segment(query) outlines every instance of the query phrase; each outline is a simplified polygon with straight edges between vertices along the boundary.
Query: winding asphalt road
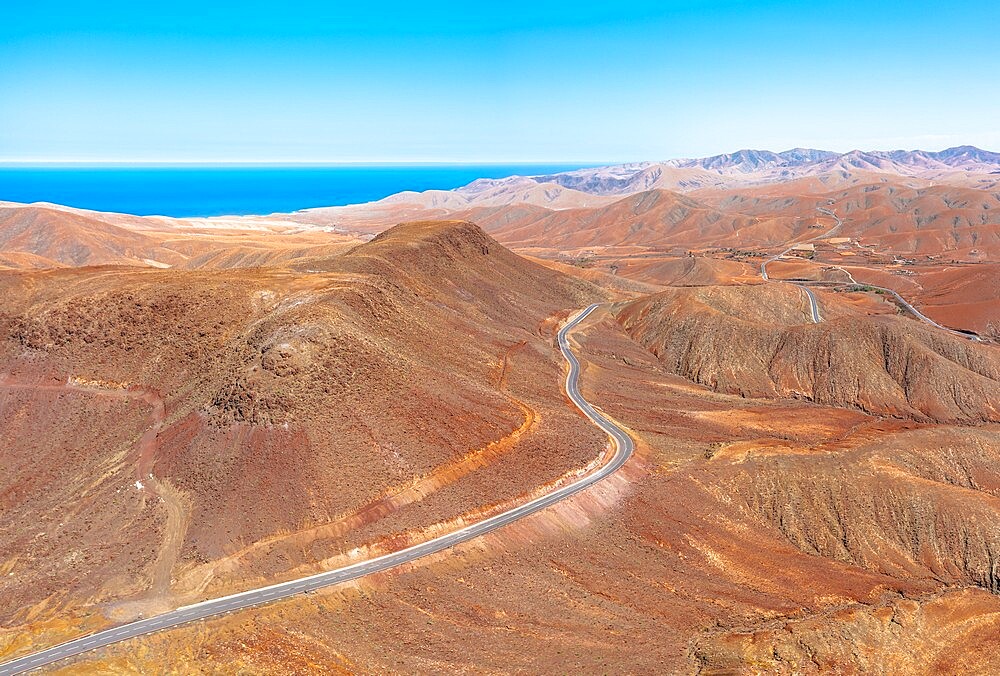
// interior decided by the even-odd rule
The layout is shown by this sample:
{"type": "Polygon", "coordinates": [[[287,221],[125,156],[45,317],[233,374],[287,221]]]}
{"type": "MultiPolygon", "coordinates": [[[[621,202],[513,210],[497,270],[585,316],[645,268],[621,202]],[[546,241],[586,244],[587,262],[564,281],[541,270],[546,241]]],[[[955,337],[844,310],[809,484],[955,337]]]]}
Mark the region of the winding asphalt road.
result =
{"type": "MultiPolygon", "coordinates": [[[[897,292],[890,288],[870,284],[853,282],[863,287],[880,290],[891,295],[908,311],[918,319],[932,326],[957,336],[962,337],[977,342],[985,342],[981,337],[975,334],[958,331],[942,325],[931,319],[922,313],[906,300],[897,292]]],[[[850,276],[849,271],[843,270],[845,272],[850,276]]]]}
{"type": "Polygon", "coordinates": [[[835,232],[843,225],[843,222],[836,213],[828,209],[818,207],[817,211],[830,216],[836,220],[836,225],[828,231],[801,242],[795,242],[779,253],[763,261],[760,266],[761,276],[765,281],[770,280],[766,269],[767,265],[785,255],[797,245],[812,242],[818,239],[831,236],[835,232]]]}
{"type": "Polygon", "coordinates": [[[158,615],[101,631],[1,664],[0,676],[21,673],[79,654],[118,642],[213,616],[262,605],[392,568],[444,550],[498,529],[519,519],[537,512],[593,485],[618,470],[634,452],[634,442],[622,429],[598,411],[581,396],[578,385],[580,365],[568,344],[568,333],[597,308],[597,303],[580,312],[558,332],[559,348],[570,366],[565,385],[567,395],[586,417],[608,434],[614,445],[614,454],[606,464],[578,480],[510,510],[448,534],[396,552],[334,570],[186,606],[158,615]]]}
{"type": "MultiPolygon", "coordinates": [[[[880,290],[891,295],[908,311],[918,319],[934,327],[952,334],[977,342],[984,342],[982,338],[974,334],[955,330],[939,324],[922,313],[906,300],[897,292],[891,288],[857,282],[849,271],[840,266],[833,266],[846,274],[851,283],[880,290]]],[[[812,321],[817,324],[822,320],[818,307],[816,297],[813,291],[803,284],[794,284],[806,293],[809,301],[812,321]]],[[[834,232],[840,228],[843,222],[835,212],[826,208],[818,207],[816,210],[835,219],[837,224],[827,232],[802,242],[807,243],[822,238],[831,236],[834,232]]],[[[783,251],[763,261],[760,267],[761,277],[766,281],[770,280],[766,269],[768,264],[787,254],[794,246],[794,244],[783,251]]]]}
{"type": "Polygon", "coordinates": [[[817,299],[813,291],[804,285],[796,284],[797,287],[804,291],[809,301],[811,316],[813,323],[820,323],[822,320],[819,310],[817,299]]]}
{"type": "MultiPolygon", "coordinates": [[[[783,251],[761,262],[760,271],[762,279],[766,281],[785,281],[783,280],[770,280],[767,271],[767,264],[776,260],[785,255],[794,248],[795,245],[814,241],[818,239],[830,236],[842,226],[843,222],[832,210],[817,207],[817,211],[830,216],[836,220],[836,225],[828,231],[802,242],[797,242],[791,245],[783,251]]],[[[820,323],[822,320],[819,310],[817,299],[813,291],[803,284],[793,284],[805,292],[810,305],[810,315],[813,323],[820,323]]]]}
{"type": "Polygon", "coordinates": [[[837,269],[844,273],[852,284],[882,291],[891,295],[908,311],[918,319],[932,326],[955,335],[972,340],[975,342],[985,342],[981,337],[975,334],[955,330],[944,326],[936,322],[925,315],[918,310],[893,289],[872,284],[858,282],[853,276],[851,272],[841,266],[833,266],[837,269]]]}

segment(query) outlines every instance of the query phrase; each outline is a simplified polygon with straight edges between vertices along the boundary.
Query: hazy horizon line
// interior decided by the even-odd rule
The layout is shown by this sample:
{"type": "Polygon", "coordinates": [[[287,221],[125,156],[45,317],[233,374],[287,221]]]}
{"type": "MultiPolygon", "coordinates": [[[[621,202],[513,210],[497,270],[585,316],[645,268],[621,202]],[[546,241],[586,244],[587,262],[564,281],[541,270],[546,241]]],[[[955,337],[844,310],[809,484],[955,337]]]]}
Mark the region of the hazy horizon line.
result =
{"type": "Polygon", "coordinates": [[[436,165],[459,166],[523,165],[529,166],[560,165],[601,166],[651,161],[655,160],[512,160],[456,160],[438,159],[416,160],[273,160],[80,160],[28,160],[0,159],[0,167],[21,166],[51,166],[55,165],[68,166],[93,165],[102,166],[241,166],[412,166],[432,166],[436,165]]]}
{"type": "Polygon", "coordinates": [[[855,152],[925,152],[934,153],[955,148],[969,147],[986,152],[999,152],[969,143],[963,143],[936,150],[917,148],[865,149],[858,147],[844,151],[801,145],[775,151],[765,148],[743,147],[726,152],[698,155],[680,155],[656,159],[575,160],[559,159],[534,159],[530,160],[494,159],[461,160],[443,159],[387,160],[328,160],[254,159],[249,160],[225,159],[173,160],[141,159],[0,159],[0,168],[43,167],[174,167],[197,166],[236,167],[244,166],[267,167],[341,167],[363,166],[374,167],[411,166],[500,166],[517,165],[524,166],[569,165],[584,167],[594,167],[663,162],[675,160],[702,159],[742,152],[773,152],[778,154],[798,150],[829,152],[843,155],[855,152]]]}

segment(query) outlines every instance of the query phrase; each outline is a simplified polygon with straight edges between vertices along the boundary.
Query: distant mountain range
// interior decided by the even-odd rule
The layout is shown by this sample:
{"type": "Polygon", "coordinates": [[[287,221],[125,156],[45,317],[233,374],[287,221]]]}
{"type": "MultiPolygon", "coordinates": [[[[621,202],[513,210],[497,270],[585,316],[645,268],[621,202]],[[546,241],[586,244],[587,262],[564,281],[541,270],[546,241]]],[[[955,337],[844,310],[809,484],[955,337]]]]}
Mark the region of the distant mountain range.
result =
{"type": "Polygon", "coordinates": [[[1000,171],[1000,154],[970,146],[959,146],[940,151],[913,150],[871,151],[856,150],[845,153],[803,148],[796,148],[781,152],[746,149],[705,158],[671,160],[660,162],[646,162],[585,169],[562,173],[529,177],[535,182],[560,186],[595,195],[619,195],[657,188],[686,191],[708,188],[731,188],[740,185],[792,180],[804,177],[840,174],[841,179],[865,173],[880,173],[934,180],[959,174],[995,174],[1000,171]]]}
{"type": "Polygon", "coordinates": [[[726,173],[733,172],[752,172],[780,168],[796,168],[815,167],[821,170],[830,170],[843,163],[855,168],[892,169],[898,167],[939,170],[946,168],[976,171],[991,170],[1000,167],[1000,153],[982,150],[972,146],[959,146],[936,152],[919,150],[867,151],[854,150],[843,154],[830,151],[800,148],[777,153],[759,150],[741,150],[734,153],[718,155],[707,158],[672,160],[662,164],[680,167],[694,167],[726,173]]]}
{"type": "Polygon", "coordinates": [[[311,226],[335,227],[371,235],[394,223],[417,220],[455,218],[476,222],[509,244],[522,247],[559,242],[567,247],[606,244],[650,245],[654,242],[679,246],[724,242],[735,247],[758,225],[763,229],[749,238],[768,243],[788,238],[787,223],[815,216],[819,199],[829,205],[843,203],[844,213],[863,211],[871,215],[874,202],[880,203],[878,214],[864,223],[886,223],[891,232],[910,233],[923,227],[922,241],[893,242],[897,251],[993,251],[993,235],[973,241],[973,230],[927,236],[927,224],[938,218],[952,227],[984,225],[994,229],[1000,204],[1000,154],[967,145],[940,151],[853,151],[846,153],[800,148],[785,151],[747,150],[704,158],[623,164],[540,175],[479,179],[454,190],[405,191],[368,204],[308,209],[284,217],[311,226]],[[665,229],[677,236],[675,240],[662,234],[665,229]]]}

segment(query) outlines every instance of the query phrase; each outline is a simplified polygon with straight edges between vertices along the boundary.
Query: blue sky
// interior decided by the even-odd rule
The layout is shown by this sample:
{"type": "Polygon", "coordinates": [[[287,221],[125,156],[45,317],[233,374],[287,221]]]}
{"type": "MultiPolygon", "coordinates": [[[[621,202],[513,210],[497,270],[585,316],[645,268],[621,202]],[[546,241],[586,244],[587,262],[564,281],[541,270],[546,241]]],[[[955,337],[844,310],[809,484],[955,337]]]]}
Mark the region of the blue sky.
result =
{"type": "Polygon", "coordinates": [[[605,162],[707,155],[749,147],[779,150],[799,145],[832,149],[940,148],[967,143],[1000,150],[1000,51],[996,44],[1000,2],[877,2],[631,2],[377,3],[244,2],[231,4],[177,0],[167,3],[107,2],[36,2],[5,3],[0,27],[0,161],[86,161],[519,162],[542,161],[605,162]]]}

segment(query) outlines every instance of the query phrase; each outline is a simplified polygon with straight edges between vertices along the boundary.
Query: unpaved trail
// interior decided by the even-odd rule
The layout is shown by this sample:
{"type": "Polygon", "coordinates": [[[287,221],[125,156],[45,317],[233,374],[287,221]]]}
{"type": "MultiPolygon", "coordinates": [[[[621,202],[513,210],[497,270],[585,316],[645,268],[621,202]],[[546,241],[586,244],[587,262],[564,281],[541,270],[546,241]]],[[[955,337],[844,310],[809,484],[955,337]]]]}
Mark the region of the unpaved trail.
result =
{"type": "Polygon", "coordinates": [[[122,399],[138,399],[150,406],[150,423],[138,440],[135,447],[137,458],[135,468],[136,487],[143,492],[143,507],[150,501],[162,505],[166,513],[163,541],[160,546],[156,560],[150,573],[151,581],[148,597],[160,599],[168,595],[171,581],[171,571],[180,553],[189,520],[190,508],[184,495],[165,481],[158,479],[153,473],[158,447],[158,436],[166,417],[164,400],[154,389],[142,386],[102,381],[91,381],[70,376],[65,383],[18,383],[11,375],[5,374],[0,377],[0,386],[11,389],[85,392],[99,397],[122,399]]]}
{"type": "Polygon", "coordinates": [[[140,438],[137,447],[139,456],[136,466],[136,479],[150,496],[159,500],[166,511],[166,521],[164,538],[151,573],[150,597],[159,598],[169,595],[172,569],[179,557],[188,524],[190,509],[182,493],[165,481],[156,477],[153,470],[159,445],[158,437],[165,419],[165,405],[161,396],[150,388],[137,388],[130,391],[151,406],[151,424],[140,438]]]}
{"type": "Polygon", "coordinates": [[[159,446],[158,438],[166,417],[165,402],[158,392],[145,386],[132,386],[122,390],[113,390],[110,394],[139,399],[150,406],[150,424],[140,437],[136,446],[138,456],[135,468],[136,481],[145,495],[162,505],[166,513],[166,522],[164,528],[164,537],[158,551],[156,560],[150,573],[151,583],[148,595],[150,599],[162,599],[169,596],[172,569],[179,557],[188,524],[190,510],[182,493],[165,481],[156,477],[153,471],[159,446]]]}

